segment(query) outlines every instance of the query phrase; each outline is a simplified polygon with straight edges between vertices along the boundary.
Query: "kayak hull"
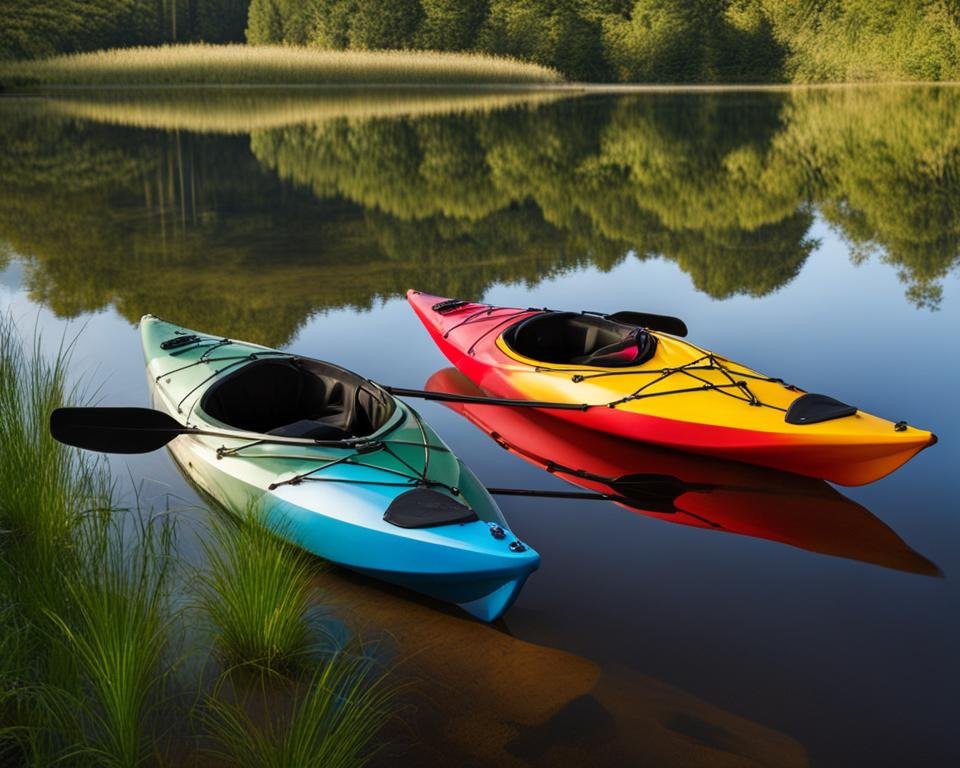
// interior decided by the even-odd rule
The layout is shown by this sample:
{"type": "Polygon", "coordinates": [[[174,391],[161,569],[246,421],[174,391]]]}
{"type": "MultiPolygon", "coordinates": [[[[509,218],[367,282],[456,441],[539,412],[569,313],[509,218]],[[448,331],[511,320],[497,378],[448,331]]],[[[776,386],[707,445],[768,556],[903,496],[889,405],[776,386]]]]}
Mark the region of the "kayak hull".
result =
{"type": "MultiPolygon", "coordinates": [[[[401,495],[420,485],[404,475],[404,463],[394,461],[387,452],[358,455],[352,447],[260,445],[250,448],[250,441],[182,435],[168,445],[172,455],[189,480],[227,509],[257,508],[278,534],[310,552],[335,563],[446,602],[455,603],[480,620],[493,621],[508,609],[539,562],[539,555],[525,544],[519,552],[510,548],[518,539],[509,529],[497,505],[475,477],[409,407],[399,402],[388,423],[370,438],[389,442],[392,450],[416,469],[418,460],[433,489],[472,509],[477,520],[418,528],[401,528],[383,519],[388,508],[401,495]],[[283,482],[335,460],[342,462],[321,471],[310,481],[283,482]],[[501,539],[492,536],[492,525],[505,531],[501,539]],[[429,453],[429,469],[423,466],[429,453]]],[[[199,404],[204,391],[238,358],[242,367],[244,354],[262,355],[277,352],[242,342],[223,344],[222,340],[148,316],[141,321],[141,332],[154,406],[191,426],[214,429],[227,428],[205,414],[199,404]],[[177,334],[195,334],[204,345],[170,355],[159,344],[177,334]],[[220,343],[214,361],[194,364],[213,343],[220,343]]]]}
{"type": "MultiPolygon", "coordinates": [[[[714,392],[695,391],[612,406],[607,405],[649,382],[642,375],[687,363],[706,351],[664,334],[653,334],[659,340],[656,356],[636,369],[597,369],[606,376],[575,381],[583,366],[552,366],[544,372],[536,361],[513,354],[502,338],[504,331],[541,311],[470,304],[441,314],[432,308],[446,299],[410,290],[407,299],[441,351],[469,379],[496,397],[588,406],[581,409],[543,409],[557,418],[616,436],[710,456],[764,466],[848,485],[863,485],[889,474],[937,440],[930,432],[909,427],[899,429],[892,423],[861,411],[843,420],[798,426],[783,422],[782,412],[804,392],[774,379],[749,379],[751,386],[777,409],[754,408],[749,403],[714,392]]],[[[757,373],[738,365],[734,372],[759,378],[757,373]]]]}

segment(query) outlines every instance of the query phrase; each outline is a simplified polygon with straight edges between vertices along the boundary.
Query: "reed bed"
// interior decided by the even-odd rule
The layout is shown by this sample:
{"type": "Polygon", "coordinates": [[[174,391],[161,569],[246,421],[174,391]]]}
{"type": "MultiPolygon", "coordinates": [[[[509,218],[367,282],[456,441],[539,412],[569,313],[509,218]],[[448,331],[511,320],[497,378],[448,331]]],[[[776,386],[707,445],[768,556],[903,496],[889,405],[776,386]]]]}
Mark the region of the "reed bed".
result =
{"type": "Polygon", "coordinates": [[[225,134],[243,134],[304,124],[318,124],[334,120],[361,120],[473,113],[483,114],[502,109],[532,107],[571,96],[568,91],[514,89],[498,92],[491,89],[457,92],[444,88],[408,90],[366,88],[362,90],[246,89],[202,89],[159,89],[146,94],[117,91],[105,94],[88,94],[54,97],[37,104],[38,108],[85,120],[141,128],[225,134]]]}
{"type": "Polygon", "coordinates": [[[508,58],[487,55],[428,51],[337,51],[291,46],[267,46],[191,44],[117,49],[59,56],[38,60],[12,62],[0,65],[0,82],[12,87],[73,86],[268,85],[452,85],[556,84],[563,81],[560,74],[549,68],[508,58]]]}
{"type": "Polygon", "coordinates": [[[306,680],[295,687],[283,706],[268,709],[265,718],[262,713],[265,702],[276,698],[268,678],[261,678],[261,686],[239,698],[219,692],[208,700],[203,718],[207,731],[216,744],[211,752],[225,763],[243,768],[350,768],[366,764],[379,750],[373,738],[393,716],[398,688],[376,669],[375,663],[366,656],[341,652],[332,656],[306,680]]]}
{"type": "Polygon", "coordinates": [[[12,320],[3,316],[0,320],[0,446],[0,528],[3,532],[2,554],[9,569],[8,588],[19,603],[40,613],[56,605],[62,592],[57,569],[75,569],[74,544],[77,530],[88,516],[111,507],[112,484],[103,462],[75,451],[69,451],[50,436],[47,422],[54,407],[81,397],[81,393],[67,385],[67,368],[70,352],[69,345],[62,345],[52,360],[46,359],[40,349],[40,340],[35,338],[32,350],[26,349],[12,320]],[[39,568],[39,563],[53,567],[39,568]]]}
{"type": "Polygon", "coordinates": [[[306,654],[317,628],[308,622],[312,559],[278,540],[254,518],[215,534],[206,547],[211,558],[200,580],[185,579],[176,555],[176,530],[172,516],[118,508],[106,464],[53,441],[48,430],[49,411],[62,404],[82,402],[82,392],[67,386],[68,344],[50,359],[43,357],[39,340],[27,349],[11,319],[0,317],[0,596],[0,765],[93,765],[121,768],[168,763],[170,754],[199,756],[197,742],[215,743],[217,751],[247,765],[312,765],[319,754],[328,766],[361,766],[391,708],[391,691],[383,678],[372,673],[372,662],[359,656],[306,654]],[[241,710],[235,696],[221,695],[238,676],[234,666],[211,682],[207,675],[175,675],[184,658],[212,656],[256,665],[259,694],[243,700],[260,704],[241,710]],[[213,648],[206,633],[189,631],[208,622],[219,628],[213,648]],[[204,717],[194,718],[187,701],[202,701],[204,717]],[[198,602],[206,611],[188,608],[198,602]]]}
{"type": "Polygon", "coordinates": [[[155,517],[147,520],[113,517],[106,522],[88,526],[81,533],[82,564],[78,580],[63,585],[66,601],[62,612],[50,612],[55,650],[74,661],[81,684],[65,688],[48,681],[43,692],[56,718],[57,731],[74,736],[66,745],[65,754],[93,764],[118,768],[141,765],[153,757],[155,746],[169,726],[169,719],[157,716],[169,693],[169,684],[175,669],[174,627],[180,616],[171,603],[170,587],[174,550],[174,525],[170,517],[155,517]]]}
{"type": "Polygon", "coordinates": [[[202,608],[213,624],[215,647],[226,667],[245,666],[258,667],[270,672],[294,672],[306,665],[310,653],[316,644],[311,632],[310,611],[314,560],[307,553],[283,541],[265,520],[258,508],[252,505],[237,519],[211,518],[210,537],[203,542],[207,562],[200,575],[200,600],[202,608]]]}

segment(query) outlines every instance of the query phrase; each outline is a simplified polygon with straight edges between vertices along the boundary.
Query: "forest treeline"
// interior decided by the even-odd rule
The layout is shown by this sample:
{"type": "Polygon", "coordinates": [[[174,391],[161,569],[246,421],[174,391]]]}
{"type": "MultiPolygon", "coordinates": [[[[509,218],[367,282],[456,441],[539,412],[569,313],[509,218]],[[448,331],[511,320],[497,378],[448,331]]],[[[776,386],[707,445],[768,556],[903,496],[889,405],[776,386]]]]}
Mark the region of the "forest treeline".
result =
{"type": "Polygon", "coordinates": [[[572,80],[591,81],[721,82],[889,79],[935,80],[957,78],[960,68],[960,5],[951,0],[251,0],[247,35],[250,42],[287,42],[337,48],[433,48],[445,50],[475,50],[518,57],[555,68],[572,80]]]}
{"type": "Polygon", "coordinates": [[[282,43],[340,49],[427,49],[482,52],[515,57],[555,68],[572,80],[638,82],[733,82],[960,79],[960,5],[954,0],[0,0],[0,58],[22,58],[108,47],[179,41],[282,43]]]}
{"type": "Polygon", "coordinates": [[[243,42],[250,0],[0,0],[0,59],[23,59],[110,48],[180,42],[204,41],[214,43],[243,42]]]}
{"type": "MultiPolygon", "coordinates": [[[[571,98],[539,106],[411,118],[337,118],[232,136],[134,129],[59,116],[47,101],[0,112],[0,178],[0,240],[24,260],[28,291],[59,314],[72,316],[112,305],[133,322],[146,312],[180,316],[187,325],[233,332],[274,346],[286,342],[312,312],[346,306],[365,307],[414,285],[427,285],[441,294],[479,298],[494,282],[535,282],[573,268],[611,269],[627,259],[664,258],[677,264],[699,290],[719,299],[741,294],[763,297],[792,281],[816,246],[811,230],[817,215],[845,239],[856,259],[881,259],[897,271],[913,304],[936,307],[944,278],[960,261],[960,93],[947,88],[892,88],[788,93],[688,94],[571,98]]],[[[143,117],[132,104],[129,112],[139,126],[143,117]]],[[[120,106],[106,118],[121,123],[120,106]]]]}

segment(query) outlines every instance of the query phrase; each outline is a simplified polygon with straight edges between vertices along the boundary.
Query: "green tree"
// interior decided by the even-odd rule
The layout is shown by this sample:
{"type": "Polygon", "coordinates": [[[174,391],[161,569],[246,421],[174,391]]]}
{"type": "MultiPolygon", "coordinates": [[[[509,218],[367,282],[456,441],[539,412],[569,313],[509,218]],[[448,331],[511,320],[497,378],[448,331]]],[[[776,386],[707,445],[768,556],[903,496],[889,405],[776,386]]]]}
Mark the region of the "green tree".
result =
{"type": "Polygon", "coordinates": [[[355,6],[349,29],[350,46],[359,49],[399,49],[413,47],[414,37],[422,17],[419,0],[356,0],[355,6]]]}
{"type": "Polygon", "coordinates": [[[350,26],[356,10],[357,0],[316,0],[313,18],[313,32],[310,42],[323,48],[344,49],[351,47],[350,26]]]}
{"type": "Polygon", "coordinates": [[[569,78],[590,81],[603,80],[609,78],[609,67],[604,53],[600,21],[591,14],[581,14],[578,0],[491,0],[488,16],[479,34],[479,49],[494,53],[529,60],[558,69],[569,78]]]}
{"type": "Polygon", "coordinates": [[[475,48],[478,33],[488,11],[488,0],[419,0],[422,11],[422,20],[415,36],[416,47],[424,49],[456,51],[475,48]]]}
{"type": "Polygon", "coordinates": [[[261,44],[271,44],[284,43],[298,45],[305,45],[311,41],[315,33],[316,14],[323,0],[250,0],[246,35],[248,43],[261,44]]]}

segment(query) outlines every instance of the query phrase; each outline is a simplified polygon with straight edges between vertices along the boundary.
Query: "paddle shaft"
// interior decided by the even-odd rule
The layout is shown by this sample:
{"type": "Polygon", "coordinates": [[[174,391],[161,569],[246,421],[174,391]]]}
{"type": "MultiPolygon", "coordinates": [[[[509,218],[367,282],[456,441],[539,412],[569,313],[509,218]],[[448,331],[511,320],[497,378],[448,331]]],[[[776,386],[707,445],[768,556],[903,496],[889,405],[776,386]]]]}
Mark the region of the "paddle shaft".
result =
{"type": "Polygon", "coordinates": [[[606,501],[618,501],[624,498],[617,495],[587,492],[542,490],[515,488],[486,487],[487,492],[493,495],[541,498],[606,501]]]}
{"type": "Polygon", "coordinates": [[[457,394],[395,387],[378,383],[378,386],[394,396],[418,398],[430,401],[467,403],[473,404],[560,410],[571,410],[584,411],[596,405],[509,399],[504,398],[462,395],[457,394]]]}
{"type": "Polygon", "coordinates": [[[184,435],[217,437],[292,445],[311,446],[344,447],[350,447],[360,443],[366,443],[371,441],[363,438],[348,439],[343,441],[328,441],[289,437],[235,430],[206,430],[195,428],[185,427],[178,433],[184,435]]]}

